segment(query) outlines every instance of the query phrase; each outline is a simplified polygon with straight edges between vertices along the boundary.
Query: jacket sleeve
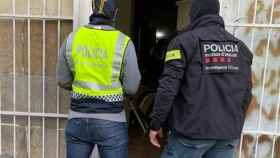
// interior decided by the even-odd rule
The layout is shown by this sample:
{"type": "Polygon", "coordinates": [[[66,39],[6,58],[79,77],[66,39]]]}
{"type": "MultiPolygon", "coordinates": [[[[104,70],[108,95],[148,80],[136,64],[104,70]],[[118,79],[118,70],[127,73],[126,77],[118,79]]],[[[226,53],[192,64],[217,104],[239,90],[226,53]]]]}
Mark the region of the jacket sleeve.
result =
{"type": "Polygon", "coordinates": [[[125,54],[123,67],[121,76],[121,80],[123,85],[124,91],[125,89],[125,94],[130,95],[131,95],[135,94],[138,88],[141,78],[141,77],[138,66],[137,58],[135,49],[134,45],[132,41],[130,41],[127,46],[125,54]]]}
{"type": "Polygon", "coordinates": [[[66,55],[66,45],[72,43],[72,35],[70,34],[68,38],[64,42],[61,47],[60,50],[57,66],[56,70],[57,84],[58,84],[60,88],[71,91],[72,89],[73,75],[69,66],[67,62],[66,55]]]}
{"type": "Polygon", "coordinates": [[[253,60],[253,56],[251,52],[248,47],[244,44],[243,43],[243,47],[245,52],[248,65],[247,71],[246,73],[247,85],[245,95],[243,101],[243,105],[245,112],[246,112],[251,102],[253,96],[252,93],[252,72],[251,67],[253,60]]]}
{"type": "Polygon", "coordinates": [[[171,110],[174,100],[180,89],[181,83],[183,79],[186,65],[185,58],[183,51],[180,47],[179,43],[176,39],[170,42],[166,55],[164,69],[163,73],[160,78],[159,82],[159,86],[157,90],[156,97],[155,96],[154,108],[151,117],[152,118],[151,125],[151,129],[155,130],[159,130],[162,126],[163,124],[166,120],[171,110]]]}

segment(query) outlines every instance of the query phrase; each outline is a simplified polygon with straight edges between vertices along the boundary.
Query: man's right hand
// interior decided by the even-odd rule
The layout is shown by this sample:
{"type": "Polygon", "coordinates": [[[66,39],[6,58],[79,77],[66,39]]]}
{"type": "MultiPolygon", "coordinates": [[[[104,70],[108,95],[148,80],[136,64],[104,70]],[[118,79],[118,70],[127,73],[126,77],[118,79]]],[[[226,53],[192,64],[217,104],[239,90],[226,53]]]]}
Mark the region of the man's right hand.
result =
{"type": "Polygon", "coordinates": [[[150,131],[149,135],[150,143],[156,147],[160,148],[161,146],[159,141],[159,137],[160,139],[162,137],[161,130],[157,131],[151,130],[150,131]]]}

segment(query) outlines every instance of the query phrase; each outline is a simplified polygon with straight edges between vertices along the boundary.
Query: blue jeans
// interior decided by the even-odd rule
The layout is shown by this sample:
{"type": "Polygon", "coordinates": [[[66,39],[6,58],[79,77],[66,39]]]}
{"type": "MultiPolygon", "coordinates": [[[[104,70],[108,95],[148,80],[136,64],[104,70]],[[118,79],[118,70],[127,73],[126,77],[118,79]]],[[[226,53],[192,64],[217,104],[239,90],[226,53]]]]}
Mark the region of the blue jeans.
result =
{"type": "Polygon", "coordinates": [[[168,144],[165,148],[161,157],[162,158],[234,158],[235,150],[240,140],[196,140],[183,138],[173,133],[169,136],[168,140],[168,144]]]}
{"type": "Polygon", "coordinates": [[[66,142],[67,158],[89,158],[92,152],[95,145],[99,146],[98,147],[101,158],[128,158],[128,129],[126,123],[115,122],[103,120],[91,119],[82,119],[76,118],[78,119],[73,119],[69,120],[66,129],[65,133],[66,137],[66,142]]]}

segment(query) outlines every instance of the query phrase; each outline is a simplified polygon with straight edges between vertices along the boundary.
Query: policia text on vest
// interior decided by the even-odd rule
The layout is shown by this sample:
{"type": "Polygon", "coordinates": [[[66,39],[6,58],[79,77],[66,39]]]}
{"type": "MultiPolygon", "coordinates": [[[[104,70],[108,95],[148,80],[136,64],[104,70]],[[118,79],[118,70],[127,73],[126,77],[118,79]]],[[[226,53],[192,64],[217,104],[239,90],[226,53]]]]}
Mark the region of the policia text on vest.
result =
{"type": "Polygon", "coordinates": [[[97,60],[93,60],[87,61],[76,60],[75,62],[76,66],[77,64],[86,66],[99,68],[104,69],[108,68],[108,65],[97,61],[104,61],[108,60],[108,54],[107,50],[103,48],[99,48],[91,47],[81,45],[79,46],[78,46],[76,51],[77,53],[78,54],[84,58],[95,59],[97,60]]]}

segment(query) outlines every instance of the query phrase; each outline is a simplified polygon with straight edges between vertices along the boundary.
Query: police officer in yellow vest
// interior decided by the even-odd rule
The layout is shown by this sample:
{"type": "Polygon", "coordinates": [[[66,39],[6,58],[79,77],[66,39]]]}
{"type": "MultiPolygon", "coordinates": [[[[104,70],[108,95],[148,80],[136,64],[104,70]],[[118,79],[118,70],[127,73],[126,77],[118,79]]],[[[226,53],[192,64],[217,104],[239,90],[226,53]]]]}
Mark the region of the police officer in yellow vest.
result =
{"type": "Polygon", "coordinates": [[[101,158],[128,158],[128,137],[127,126],[123,104],[124,95],[131,95],[135,93],[138,87],[140,81],[140,77],[134,45],[128,36],[113,27],[116,14],[115,0],[95,0],[93,3],[93,12],[90,18],[90,23],[80,28],[75,32],[71,33],[61,48],[57,69],[57,79],[60,87],[72,91],[71,100],[71,106],[69,114],[69,120],[65,131],[66,136],[67,158],[89,158],[94,147],[97,146],[99,150],[101,158]]]}

